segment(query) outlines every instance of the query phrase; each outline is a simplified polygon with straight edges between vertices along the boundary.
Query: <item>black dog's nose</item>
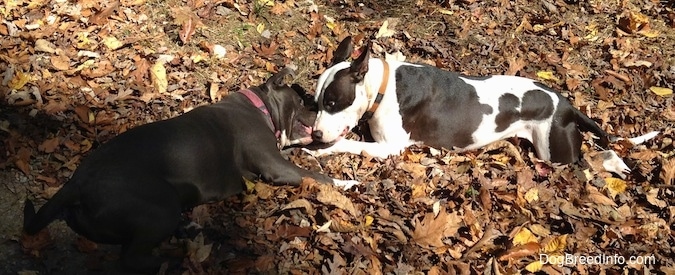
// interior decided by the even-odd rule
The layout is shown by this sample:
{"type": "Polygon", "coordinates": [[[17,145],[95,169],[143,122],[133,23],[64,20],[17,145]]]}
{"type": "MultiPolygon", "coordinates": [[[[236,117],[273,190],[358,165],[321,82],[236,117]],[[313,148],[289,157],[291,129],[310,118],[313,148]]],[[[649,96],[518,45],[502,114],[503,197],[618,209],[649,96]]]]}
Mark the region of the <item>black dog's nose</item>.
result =
{"type": "Polygon", "coordinates": [[[315,139],[321,139],[323,135],[322,131],[318,130],[316,130],[312,132],[312,138],[315,139]]]}

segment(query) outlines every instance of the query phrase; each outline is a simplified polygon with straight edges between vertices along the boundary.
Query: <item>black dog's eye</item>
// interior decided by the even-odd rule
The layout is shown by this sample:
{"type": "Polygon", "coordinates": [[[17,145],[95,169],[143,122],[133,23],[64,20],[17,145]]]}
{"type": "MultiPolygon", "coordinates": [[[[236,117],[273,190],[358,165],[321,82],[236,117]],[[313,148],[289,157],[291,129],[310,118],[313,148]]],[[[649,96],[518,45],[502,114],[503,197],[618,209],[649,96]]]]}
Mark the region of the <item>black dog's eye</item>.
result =
{"type": "Polygon", "coordinates": [[[334,101],[329,101],[325,103],[327,104],[326,105],[331,108],[335,106],[336,102],[334,101]]]}

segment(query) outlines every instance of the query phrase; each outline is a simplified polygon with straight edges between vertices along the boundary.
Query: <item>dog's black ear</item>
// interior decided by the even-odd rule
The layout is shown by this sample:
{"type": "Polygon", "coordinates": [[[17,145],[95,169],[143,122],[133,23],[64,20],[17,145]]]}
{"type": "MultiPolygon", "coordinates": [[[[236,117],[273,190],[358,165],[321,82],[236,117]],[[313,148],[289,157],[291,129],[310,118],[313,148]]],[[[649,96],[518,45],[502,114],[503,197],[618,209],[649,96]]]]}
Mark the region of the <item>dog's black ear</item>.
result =
{"type": "Polygon", "coordinates": [[[352,52],[353,52],[353,46],[352,37],[348,36],[342,40],[333,54],[333,57],[332,62],[330,66],[345,61],[350,57],[352,52]]]}
{"type": "Polygon", "coordinates": [[[314,96],[308,93],[303,87],[298,84],[295,83],[291,85],[291,87],[302,99],[303,103],[303,105],[311,111],[317,112],[318,110],[318,104],[314,101],[314,96]]]}
{"type": "Polygon", "coordinates": [[[286,67],[283,69],[275,74],[266,81],[266,86],[273,88],[279,87],[283,85],[284,85],[284,80],[285,76],[289,75],[294,76],[295,74],[294,70],[288,67],[286,67]]]}
{"type": "Polygon", "coordinates": [[[368,71],[368,66],[371,44],[370,40],[362,47],[361,51],[362,51],[358,58],[351,63],[350,67],[350,71],[355,81],[358,82],[362,81],[365,75],[368,71]]]}

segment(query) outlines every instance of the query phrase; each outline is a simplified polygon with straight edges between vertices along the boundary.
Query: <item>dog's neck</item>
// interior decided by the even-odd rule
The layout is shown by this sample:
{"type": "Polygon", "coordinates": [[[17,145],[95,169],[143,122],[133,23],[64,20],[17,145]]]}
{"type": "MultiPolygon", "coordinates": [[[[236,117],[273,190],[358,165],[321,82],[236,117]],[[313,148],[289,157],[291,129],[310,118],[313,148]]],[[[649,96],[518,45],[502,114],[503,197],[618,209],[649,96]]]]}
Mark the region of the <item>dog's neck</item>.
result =
{"type": "Polygon", "coordinates": [[[368,110],[361,116],[361,121],[366,121],[370,119],[373,115],[379,106],[384,96],[385,90],[386,92],[389,76],[389,65],[387,61],[383,59],[380,59],[382,63],[383,67],[382,73],[383,71],[382,77],[377,94],[373,97],[372,94],[371,86],[367,83],[365,83],[366,95],[370,98],[374,98],[373,102],[368,110]]]}
{"type": "Polygon", "coordinates": [[[237,92],[243,95],[258,109],[268,118],[269,122],[269,126],[271,130],[275,133],[277,140],[279,140],[281,133],[279,129],[274,129],[276,128],[273,122],[272,117],[267,107],[261,98],[253,91],[249,89],[242,89],[237,92]]]}

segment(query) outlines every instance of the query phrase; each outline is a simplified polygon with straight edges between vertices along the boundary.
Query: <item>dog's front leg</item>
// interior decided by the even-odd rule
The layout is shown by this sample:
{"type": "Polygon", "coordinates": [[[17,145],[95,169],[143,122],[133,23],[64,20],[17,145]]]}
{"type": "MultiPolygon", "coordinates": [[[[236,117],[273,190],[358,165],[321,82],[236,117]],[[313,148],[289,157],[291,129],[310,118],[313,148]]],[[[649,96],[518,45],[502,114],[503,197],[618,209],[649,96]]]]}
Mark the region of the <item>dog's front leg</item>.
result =
{"type": "Polygon", "coordinates": [[[267,157],[258,157],[262,161],[257,162],[257,166],[256,170],[260,171],[260,175],[263,180],[277,185],[288,184],[295,186],[300,186],[303,177],[307,177],[312,178],[319,182],[331,184],[345,189],[349,189],[353,186],[360,184],[360,182],[353,180],[347,180],[335,179],[323,174],[316,172],[303,169],[284,159],[280,154],[278,154],[267,157]]]}
{"type": "Polygon", "coordinates": [[[391,155],[398,155],[403,151],[408,144],[385,143],[381,142],[364,142],[345,139],[341,139],[331,146],[327,148],[315,150],[304,150],[314,156],[320,156],[338,153],[343,153],[360,154],[364,153],[374,157],[386,158],[391,155]]]}

